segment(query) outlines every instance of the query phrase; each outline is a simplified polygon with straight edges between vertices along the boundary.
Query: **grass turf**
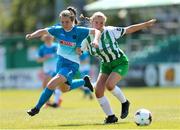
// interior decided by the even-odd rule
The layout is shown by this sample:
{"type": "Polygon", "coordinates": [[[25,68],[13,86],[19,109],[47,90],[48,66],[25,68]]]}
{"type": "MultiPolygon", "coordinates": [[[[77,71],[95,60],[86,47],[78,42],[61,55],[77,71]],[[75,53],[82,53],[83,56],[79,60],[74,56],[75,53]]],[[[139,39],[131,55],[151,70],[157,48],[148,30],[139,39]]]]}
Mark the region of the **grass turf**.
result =
{"type": "MultiPolygon", "coordinates": [[[[118,123],[109,125],[103,125],[103,121],[105,116],[96,100],[97,99],[91,100],[83,98],[83,93],[79,90],[72,91],[67,93],[63,94],[63,98],[62,107],[54,109],[52,108],[42,108],[40,112],[37,116],[31,117],[27,115],[26,110],[33,107],[37,101],[39,97],[41,90],[18,90],[14,89],[10,90],[0,90],[0,129],[70,129],[75,129],[79,130],[84,129],[98,130],[107,129],[162,129],[180,129],[180,87],[170,87],[162,88],[157,87],[153,88],[121,88],[131,103],[129,116],[123,120],[119,119],[118,123]],[[152,113],[153,117],[151,125],[147,126],[137,126],[134,122],[134,115],[135,111],[140,108],[144,108],[149,109],[152,113]]],[[[121,107],[119,103],[116,98],[112,96],[109,92],[106,92],[111,104],[115,114],[119,117],[121,107]]]]}

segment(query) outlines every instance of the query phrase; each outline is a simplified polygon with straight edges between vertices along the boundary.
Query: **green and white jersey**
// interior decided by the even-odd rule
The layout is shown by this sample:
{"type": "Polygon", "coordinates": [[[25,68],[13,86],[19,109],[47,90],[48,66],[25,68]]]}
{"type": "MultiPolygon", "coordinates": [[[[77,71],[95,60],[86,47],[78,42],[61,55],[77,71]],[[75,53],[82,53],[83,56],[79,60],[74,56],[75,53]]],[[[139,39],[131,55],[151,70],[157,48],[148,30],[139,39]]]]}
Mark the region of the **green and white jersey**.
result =
{"type": "Polygon", "coordinates": [[[99,47],[97,48],[93,47],[92,44],[91,44],[94,38],[94,36],[93,35],[89,35],[86,39],[83,40],[81,49],[83,50],[87,49],[90,53],[92,55],[99,57],[102,61],[103,62],[110,62],[119,58],[123,55],[124,55],[124,52],[120,49],[118,44],[117,39],[124,35],[126,31],[125,28],[120,27],[106,26],[108,27],[104,27],[104,31],[101,33],[101,37],[99,43],[99,47]]]}

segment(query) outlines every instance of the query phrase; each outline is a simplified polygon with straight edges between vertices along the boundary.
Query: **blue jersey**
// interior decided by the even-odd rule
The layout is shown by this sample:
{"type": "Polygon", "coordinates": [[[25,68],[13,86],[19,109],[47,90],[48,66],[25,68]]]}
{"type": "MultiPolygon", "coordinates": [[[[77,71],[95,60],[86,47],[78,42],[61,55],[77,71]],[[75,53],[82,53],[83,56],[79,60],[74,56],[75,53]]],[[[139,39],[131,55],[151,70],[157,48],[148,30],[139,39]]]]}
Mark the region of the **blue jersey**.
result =
{"type": "Polygon", "coordinates": [[[80,57],[80,61],[83,61],[89,58],[90,56],[89,52],[88,51],[84,51],[80,57]]]}
{"type": "Polygon", "coordinates": [[[82,40],[86,38],[89,34],[89,32],[90,28],[81,27],[79,26],[75,26],[69,31],[65,31],[62,26],[61,26],[55,25],[57,26],[54,26],[47,28],[47,30],[50,34],[54,36],[58,42],[58,47],[57,54],[67,59],[76,63],[80,64],[79,56],[76,52],[76,47],[81,47],[82,40]]]}
{"type": "Polygon", "coordinates": [[[57,53],[57,43],[53,43],[51,46],[47,46],[46,44],[41,45],[38,52],[38,56],[41,58],[42,58],[48,55],[51,55],[52,57],[43,62],[43,71],[46,73],[56,72],[57,56],[56,51],[57,53]]]}

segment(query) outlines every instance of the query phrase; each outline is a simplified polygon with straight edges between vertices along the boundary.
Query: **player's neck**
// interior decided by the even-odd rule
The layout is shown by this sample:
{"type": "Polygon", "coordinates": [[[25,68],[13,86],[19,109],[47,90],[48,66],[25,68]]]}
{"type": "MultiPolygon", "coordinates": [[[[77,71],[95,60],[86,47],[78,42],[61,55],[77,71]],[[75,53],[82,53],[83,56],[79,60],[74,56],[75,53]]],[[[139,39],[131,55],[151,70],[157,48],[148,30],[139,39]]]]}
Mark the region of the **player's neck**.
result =
{"type": "Polygon", "coordinates": [[[70,32],[73,28],[74,26],[73,24],[70,28],[64,29],[66,32],[70,32]]]}

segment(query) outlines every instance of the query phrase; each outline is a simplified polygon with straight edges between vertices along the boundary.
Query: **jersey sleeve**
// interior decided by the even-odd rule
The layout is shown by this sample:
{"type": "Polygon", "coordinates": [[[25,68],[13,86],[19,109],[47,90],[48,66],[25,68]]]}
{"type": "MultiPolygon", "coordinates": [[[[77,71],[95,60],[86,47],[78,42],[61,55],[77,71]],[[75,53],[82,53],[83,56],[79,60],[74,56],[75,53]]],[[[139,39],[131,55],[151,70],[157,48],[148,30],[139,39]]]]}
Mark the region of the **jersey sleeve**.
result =
{"type": "Polygon", "coordinates": [[[121,37],[126,33],[126,29],[122,27],[110,27],[109,25],[108,30],[108,31],[112,32],[112,33],[116,39],[120,38],[121,37]]]}
{"type": "Polygon", "coordinates": [[[53,26],[46,28],[46,29],[50,35],[55,36],[53,37],[57,37],[60,32],[61,26],[53,26]]]}

